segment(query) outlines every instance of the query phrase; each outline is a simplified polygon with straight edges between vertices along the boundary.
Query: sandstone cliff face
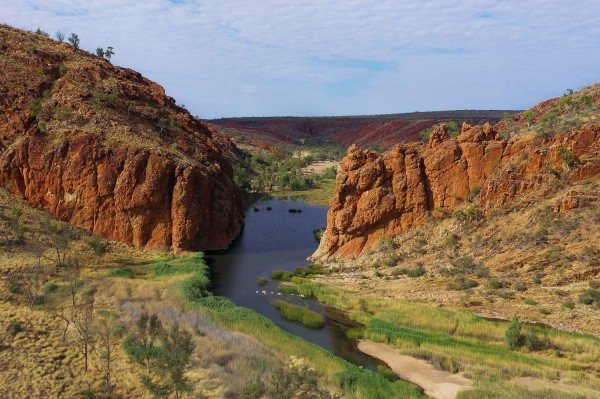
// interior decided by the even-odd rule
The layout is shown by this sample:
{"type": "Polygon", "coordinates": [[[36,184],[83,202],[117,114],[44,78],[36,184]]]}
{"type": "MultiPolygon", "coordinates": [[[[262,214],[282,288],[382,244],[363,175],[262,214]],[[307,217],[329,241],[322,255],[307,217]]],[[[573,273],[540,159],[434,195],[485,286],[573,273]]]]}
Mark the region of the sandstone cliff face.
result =
{"type": "Polygon", "coordinates": [[[23,197],[33,205],[45,208],[60,218],[97,234],[140,247],[180,250],[199,250],[226,247],[239,233],[243,224],[243,205],[232,179],[232,167],[227,157],[234,156],[237,150],[230,140],[197,120],[165,94],[164,89],[131,70],[114,67],[104,60],[42,36],[0,26],[0,58],[4,64],[0,84],[0,131],[2,142],[0,149],[0,184],[23,197]]]}
{"type": "Polygon", "coordinates": [[[432,133],[428,145],[418,144],[397,145],[382,154],[352,146],[343,160],[327,219],[328,225],[322,241],[311,260],[324,260],[332,256],[346,257],[360,254],[376,245],[382,236],[400,233],[425,222],[430,213],[443,209],[450,211],[477,193],[477,205],[484,210],[511,203],[529,193],[540,195],[553,188],[551,182],[559,176],[570,183],[600,174],[600,124],[590,124],[545,138],[532,134],[518,135],[509,140],[503,139],[491,125],[471,126],[464,124],[460,136],[450,139],[443,124],[432,133]]]}

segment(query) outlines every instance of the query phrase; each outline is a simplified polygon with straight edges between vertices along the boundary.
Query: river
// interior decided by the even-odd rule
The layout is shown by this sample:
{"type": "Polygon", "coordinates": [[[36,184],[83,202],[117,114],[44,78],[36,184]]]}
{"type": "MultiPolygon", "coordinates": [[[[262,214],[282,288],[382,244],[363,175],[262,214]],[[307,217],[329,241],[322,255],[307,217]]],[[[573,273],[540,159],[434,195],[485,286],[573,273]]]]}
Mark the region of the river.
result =
{"type": "Polygon", "coordinates": [[[274,300],[287,298],[283,295],[276,295],[279,282],[270,280],[271,270],[293,270],[299,266],[307,266],[306,258],[314,252],[318,245],[313,236],[313,231],[325,226],[327,207],[311,205],[300,200],[274,198],[257,204],[246,212],[245,226],[242,233],[227,250],[211,251],[206,254],[206,260],[210,267],[214,294],[227,297],[237,305],[247,307],[269,318],[284,330],[301,337],[328,350],[334,354],[355,364],[372,370],[383,363],[357,350],[355,341],[346,337],[345,332],[354,323],[334,309],[326,308],[314,300],[293,298],[325,316],[326,320],[324,328],[318,329],[307,327],[300,323],[284,319],[272,304],[274,300]],[[269,277],[269,284],[262,286],[258,285],[258,277],[269,277]],[[291,213],[290,209],[303,211],[291,213]]]}

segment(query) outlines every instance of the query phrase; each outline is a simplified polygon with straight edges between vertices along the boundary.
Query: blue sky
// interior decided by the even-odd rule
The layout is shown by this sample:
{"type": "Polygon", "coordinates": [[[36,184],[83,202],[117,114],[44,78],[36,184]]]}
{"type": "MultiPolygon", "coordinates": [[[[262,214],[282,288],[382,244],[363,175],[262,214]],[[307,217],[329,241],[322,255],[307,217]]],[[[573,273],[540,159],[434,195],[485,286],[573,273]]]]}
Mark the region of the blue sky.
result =
{"type": "Polygon", "coordinates": [[[75,31],[81,39],[81,48],[92,51],[99,47],[114,46],[113,63],[137,70],[165,87],[167,93],[199,117],[310,115],[350,115],[457,109],[524,109],[548,98],[561,95],[567,88],[577,89],[600,81],[600,3],[596,0],[464,0],[459,2],[443,0],[163,0],[0,0],[0,22],[34,31],[38,26],[53,35],[58,30],[68,34],[75,31]]]}

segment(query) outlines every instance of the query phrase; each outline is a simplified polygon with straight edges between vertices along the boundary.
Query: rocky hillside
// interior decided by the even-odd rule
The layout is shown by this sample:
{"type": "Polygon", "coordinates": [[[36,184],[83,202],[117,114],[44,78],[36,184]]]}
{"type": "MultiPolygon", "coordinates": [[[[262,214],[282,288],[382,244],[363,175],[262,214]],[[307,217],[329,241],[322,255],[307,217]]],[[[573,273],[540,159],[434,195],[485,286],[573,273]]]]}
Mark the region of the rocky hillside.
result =
{"type": "Polygon", "coordinates": [[[0,25],[0,184],[21,196],[34,206],[45,208],[62,219],[97,234],[140,247],[180,250],[225,248],[239,233],[243,224],[243,205],[232,179],[232,167],[227,157],[235,156],[236,148],[228,138],[194,118],[167,95],[162,87],[132,70],[113,66],[108,61],[71,46],[40,35],[0,25]]]}
{"type": "MultiPolygon", "coordinates": [[[[399,144],[382,154],[352,146],[342,162],[342,169],[337,178],[337,186],[328,216],[328,226],[320,246],[311,259],[323,260],[335,255],[345,257],[361,254],[373,247],[384,237],[408,231],[415,226],[422,225],[430,216],[441,217],[457,212],[464,218],[477,217],[499,207],[518,202],[535,201],[555,194],[558,187],[589,179],[596,179],[600,173],[600,125],[599,121],[600,85],[595,85],[579,92],[548,101],[495,125],[471,126],[464,123],[459,137],[450,138],[444,125],[439,126],[431,135],[428,144],[399,144]],[[464,209],[454,209],[464,204],[464,209]]],[[[562,212],[576,207],[583,200],[574,190],[567,198],[557,199],[556,212],[562,212]]]]}
{"type": "Polygon", "coordinates": [[[465,122],[473,124],[489,122],[494,123],[500,121],[504,114],[513,114],[514,111],[473,111],[419,112],[400,114],[361,116],[319,117],[280,117],[258,118],[230,118],[211,120],[212,124],[224,130],[240,143],[266,149],[273,149],[305,143],[310,144],[330,143],[346,146],[356,144],[363,147],[376,146],[383,148],[389,148],[395,144],[404,141],[419,141],[419,132],[441,122],[455,121],[460,123],[465,122]]]}

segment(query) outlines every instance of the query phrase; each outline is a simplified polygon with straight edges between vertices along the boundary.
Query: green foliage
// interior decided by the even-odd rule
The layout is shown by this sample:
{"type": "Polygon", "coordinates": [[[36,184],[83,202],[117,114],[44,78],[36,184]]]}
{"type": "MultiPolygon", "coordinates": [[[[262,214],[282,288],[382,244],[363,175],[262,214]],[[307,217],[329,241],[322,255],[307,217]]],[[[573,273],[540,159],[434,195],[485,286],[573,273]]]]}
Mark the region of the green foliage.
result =
{"type": "Polygon", "coordinates": [[[461,291],[476,287],[480,284],[478,282],[467,278],[463,276],[458,276],[454,281],[449,283],[447,287],[448,287],[448,291],[449,290],[461,291]]]}
{"type": "Polygon", "coordinates": [[[7,335],[11,336],[15,336],[15,335],[24,331],[25,329],[23,324],[21,321],[12,319],[7,325],[6,330],[7,335]]]}
{"type": "Polygon", "coordinates": [[[594,303],[599,306],[600,306],[600,290],[594,289],[589,289],[582,293],[579,297],[579,302],[583,304],[590,305],[594,304],[594,303]]]}
{"type": "Polygon", "coordinates": [[[51,36],[46,32],[42,30],[38,27],[34,33],[47,37],[51,36]]]}
{"type": "Polygon", "coordinates": [[[527,111],[523,116],[523,118],[526,122],[528,127],[534,123],[535,123],[536,117],[535,113],[531,111],[527,111]]]}
{"type": "Polygon", "coordinates": [[[265,383],[261,380],[257,379],[246,384],[241,390],[238,397],[240,399],[262,399],[265,394],[267,390],[265,383]]]}
{"type": "Polygon", "coordinates": [[[456,121],[450,121],[446,123],[446,124],[448,131],[448,135],[453,138],[457,137],[461,133],[461,129],[456,121]]]}
{"type": "Polygon", "coordinates": [[[69,37],[67,39],[70,44],[76,48],[79,48],[80,40],[77,34],[73,33],[71,33],[69,37]]]}
{"type": "Polygon", "coordinates": [[[210,281],[207,274],[201,273],[197,273],[186,279],[180,282],[180,286],[185,300],[192,302],[198,301],[198,300],[210,295],[208,288],[210,284],[210,281]]]}
{"type": "Polygon", "coordinates": [[[313,235],[317,243],[320,243],[323,236],[325,232],[325,228],[323,228],[319,229],[313,230],[313,235]]]}
{"type": "Polygon", "coordinates": [[[421,141],[422,142],[426,144],[429,142],[430,136],[434,129],[434,127],[430,127],[419,132],[419,137],[421,141]]]}
{"type": "Polygon", "coordinates": [[[322,315],[314,311],[304,307],[296,305],[280,300],[274,302],[274,304],[284,318],[294,321],[298,321],[307,326],[315,328],[322,328],[324,325],[324,319],[322,315]]]}
{"type": "Polygon", "coordinates": [[[122,268],[112,269],[109,273],[110,277],[129,278],[129,279],[134,278],[134,272],[132,269],[125,267],[127,268],[122,268]]]}
{"type": "Polygon", "coordinates": [[[500,280],[497,278],[493,278],[489,280],[488,284],[489,288],[493,289],[497,289],[506,288],[511,285],[510,284],[509,282],[500,280]]]}
{"type": "Polygon", "coordinates": [[[99,47],[96,49],[96,54],[97,56],[110,62],[112,55],[114,55],[114,49],[112,46],[108,46],[106,51],[103,48],[99,47]]]}
{"type": "Polygon", "coordinates": [[[235,185],[240,192],[244,200],[247,200],[248,198],[251,187],[251,183],[248,170],[240,163],[233,163],[233,177],[235,185]]]}
{"type": "Polygon", "coordinates": [[[569,393],[562,391],[555,391],[547,389],[541,390],[532,390],[513,384],[484,383],[486,384],[479,384],[475,387],[467,390],[460,391],[457,396],[457,399],[545,399],[593,399],[589,396],[576,393],[569,393]]]}
{"type": "Polygon", "coordinates": [[[114,92],[115,93],[94,92],[93,94],[94,102],[92,106],[94,110],[98,111],[110,105],[115,103],[118,98],[118,93],[114,92]]]}
{"type": "Polygon", "coordinates": [[[44,294],[50,294],[58,290],[59,288],[59,286],[57,284],[53,283],[49,283],[44,286],[44,294]]]}
{"type": "Polygon", "coordinates": [[[521,333],[522,326],[517,317],[513,317],[505,333],[505,342],[511,350],[519,349],[518,348],[523,345],[523,337],[521,333]]]}
{"type": "Polygon", "coordinates": [[[283,270],[275,270],[271,272],[271,278],[275,280],[285,281],[289,281],[293,278],[293,273],[289,271],[283,270]]]}
{"type": "Polygon", "coordinates": [[[259,277],[257,282],[258,282],[259,285],[262,286],[266,285],[268,283],[268,279],[264,277],[259,277]]]}
{"type": "Polygon", "coordinates": [[[195,345],[190,332],[180,327],[179,324],[175,324],[169,329],[164,329],[160,335],[160,340],[162,349],[160,355],[157,360],[159,367],[160,373],[156,373],[162,378],[162,383],[154,383],[149,377],[145,376],[141,379],[144,385],[153,395],[160,397],[168,397],[171,393],[175,393],[175,397],[179,397],[184,392],[192,392],[192,387],[186,375],[190,366],[191,356],[195,348],[195,345]]]}
{"type": "Polygon", "coordinates": [[[294,295],[298,294],[298,290],[296,286],[286,285],[281,285],[278,287],[278,291],[286,295],[294,295]]]}
{"type": "Polygon", "coordinates": [[[577,159],[569,148],[561,146],[558,151],[559,156],[568,167],[573,167],[577,165],[578,164],[578,160],[577,159]]]}
{"type": "Polygon", "coordinates": [[[465,221],[469,221],[479,219],[483,216],[482,212],[476,205],[470,205],[463,209],[455,209],[453,213],[453,217],[458,220],[465,221]]]}
{"type": "Polygon", "coordinates": [[[386,379],[387,380],[391,382],[397,381],[399,378],[390,368],[382,365],[377,365],[376,369],[376,373],[380,375],[386,379]]]}
{"type": "Polygon", "coordinates": [[[543,134],[550,133],[554,132],[558,126],[559,120],[559,113],[557,109],[553,108],[548,112],[544,115],[540,121],[539,128],[539,132],[543,134]]]}
{"type": "Polygon", "coordinates": [[[314,370],[304,365],[299,366],[293,365],[278,369],[273,373],[267,393],[268,399],[333,399],[338,397],[321,388],[319,381],[319,374],[314,370]]]}
{"type": "Polygon", "coordinates": [[[86,240],[85,241],[86,244],[93,250],[96,255],[101,256],[102,256],[108,252],[109,248],[109,243],[103,240],[98,236],[92,236],[92,237],[86,240]]]}

